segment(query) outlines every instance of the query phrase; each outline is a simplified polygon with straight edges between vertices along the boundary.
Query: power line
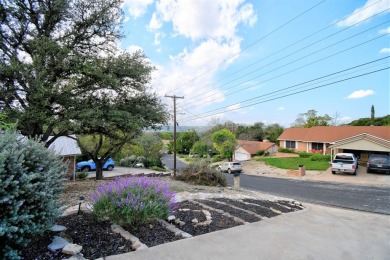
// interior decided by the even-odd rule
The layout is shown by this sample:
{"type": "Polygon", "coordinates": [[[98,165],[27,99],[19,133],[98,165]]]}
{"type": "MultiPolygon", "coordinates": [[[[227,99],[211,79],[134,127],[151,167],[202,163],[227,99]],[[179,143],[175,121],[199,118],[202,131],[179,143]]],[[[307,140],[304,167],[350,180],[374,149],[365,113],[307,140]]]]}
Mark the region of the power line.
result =
{"type": "MultiPolygon", "coordinates": [[[[326,36],[321,39],[316,41],[297,50],[274,61],[263,66],[257,68],[239,77],[225,83],[225,85],[256,72],[260,69],[268,66],[293,55],[316,44],[336,35],[355,26],[368,20],[389,10],[390,8],[386,9],[358,22],[347,27],[339,31],[326,36]]],[[[197,92],[203,88],[214,85],[214,84],[231,77],[236,74],[277,54],[310,37],[320,32],[329,27],[329,26],[326,27],[286,47],[251,64],[246,66],[243,68],[229,75],[224,78],[220,79],[202,87],[198,88],[194,91],[197,92]]],[[[191,100],[204,94],[215,91],[215,89],[211,89],[213,90],[208,90],[196,95],[189,98],[187,100],[191,100]]],[[[380,24],[376,26],[359,33],[346,39],[347,40],[358,35],[382,25],[380,24]]],[[[228,90],[235,87],[241,84],[228,88],[224,90],[228,90]]],[[[327,48],[319,50],[321,51],[327,48]]],[[[337,42],[339,43],[343,41],[337,42]]],[[[330,47],[334,45],[330,45],[330,47]]],[[[305,57],[301,58],[302,59],[305,57]]]]}
{"type": "MultiPolygon", "coordinates": [[[[228,96],[247,89],[264,83],[275,79],[301,69],[309,66],[324,60],[335,56],[368,43],[390,34],[390,33],[386,33],[384,34],[376,37],[366,41],[360,43],[348,48],[338,52],[332,54],[322,58],[296,68],[283,73],[282,73],[270,78],[254,84],[234,92],[230,93],[224,96],[228,96]]],[[[314,52],[299,59],[293,61],[263,74],[252,78],[247,81],[249,81],[270,73],[294,63],[305,58],[310,55],[318,53],[318,52],[335,45],[341,42],[337,43],[333,44],[322,49],[318,51],[314,52]]],[[[187,109],[193,108],[193,107],[206,104],[212,102],[210,101],[206,101],[208,102],[199,103],[193,106],[187,107],[187,109]]],[[[341,41],[344,41],[355,36],[352,36],[348,38],[341,41]]],[[[390,21],[389,19],[386,23],[390,21]]],[[[238,85],[238,86],[242,84],[242,83],[238,85]]],[[[208,95],[211,96],[213,95],[208,95]]]]}
{"type": "MultiPolygon", "coordinates": [[[[256,44],[262,40],[273,34],[278,31],[292,22],[305,14],[321,4],[327,0],[323,0],[318,3],[301,13],[297,16],[280,26],[275,29],[269,33],[247,46],[240,51],[234,54],[216,65],[196,76],[182,85],[182,86],[178,88],[181,88],[187,85],[192,82],[196,79],[199,78],[220,66],[238,55],[256,44]]],[[[167,93],[171,93],[175,90],[173,90],[167,93]]]]}
{"type": "MultiPolygon", "coordinates": [[[[262,97],[276,93],[296,87],[305,84],[334,75],[350,70],[370,64],[376,62],[389,58],[390,56],[387,56],[387,57],[379,59],[362,64],[346,69],[329,74],[325,76],[320,77],[301,83],[288,87],[275,91],[262,95],[233,104],[220,108],[211,110],[207,112],[200,113],[199,115],[207,114],[233,106],[244,102],[248,102],[252,100],[258,99],[262,97]]],[[[210,115],[202,117],[198,117],[195,119],[200,118],[209,117],[210,115]]],[[[335,84],[333,83],[328,83],[330,84],[321,85],[324,86],[331,84],[335,84]]],[[[311,88],[308,90],[312,89],[319,88],[317,87],[313,87],[315,88],[311,88]]],[[[305,92],[303,91],[299,91],[301,92],[296,92],[298,93],[305,92]]],[[[352,77],[349,79],[357,77],[356,75],[355,77],[352,77]]],[[[336,81],[336,83],[338,82],[342,82],[340,81],[336,81]]],[[[188,118],[192,119],[192,116],[188,118]]],[[[188,119],[184,121],[189,121],[188,119]]],[[[365,75],[367,74],[363,74],[361,75],[365,75]]],[[[257,104],[259,103],[254,103],[257,104]]],[[[242,108],[244,107],[239,107],[242,108]]]]}

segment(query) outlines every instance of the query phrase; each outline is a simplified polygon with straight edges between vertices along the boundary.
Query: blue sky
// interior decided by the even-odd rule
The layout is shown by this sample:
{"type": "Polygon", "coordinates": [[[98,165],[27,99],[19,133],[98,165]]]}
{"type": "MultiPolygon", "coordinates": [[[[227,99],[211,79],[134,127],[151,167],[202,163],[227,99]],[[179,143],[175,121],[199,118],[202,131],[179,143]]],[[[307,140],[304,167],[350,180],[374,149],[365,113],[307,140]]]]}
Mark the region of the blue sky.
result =
{"type": "Polygon", "coordinates": [[[379,117],[390,113],[389,75],[390,55],[390,0],[244,0],[125,0],[123,7],[125,15],[123,29],[125,36],[120,43],[122,48],[131,51],[142,49],[156,69],[150,86],[172,110],[172,100],[163,96],[168,95],[185,96],[177,101],[179,125],[207,125],[213,121],[231,121],[242,124],[251,124],[255,122],[276,123],[289,127],[299,114],[314,108],[320,114],[337,115],[341,123],[364,117],[370,117],[371,104],[375,106],[375,114],[379,117]]]}

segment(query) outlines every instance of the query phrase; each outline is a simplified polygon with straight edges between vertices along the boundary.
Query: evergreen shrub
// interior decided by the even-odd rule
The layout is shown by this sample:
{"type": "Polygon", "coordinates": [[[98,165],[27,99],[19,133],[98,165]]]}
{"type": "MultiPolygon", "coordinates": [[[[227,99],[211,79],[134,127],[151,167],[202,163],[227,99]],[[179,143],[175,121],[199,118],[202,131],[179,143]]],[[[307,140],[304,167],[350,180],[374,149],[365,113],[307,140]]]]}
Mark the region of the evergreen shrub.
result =
{"type": "Polygon", "coordinates": [[[295,153],[294,149],[286,148],[279,147],[278,150],[278,152],[287,153],[295,153]]]}
{"type": "Polygon", "coordinates": [[[305,152],[300,152],[298,153],[300,158],[310,158],[311,155],[313,155],[313,153],[305,152]]]}
{"type": "Polygon", "coordinates": [[[59,209],[61,205],[56,201],[60,196],[62,190],[66,170],[66,166],[59,157],[39,143],[20,136],[17,132],[7,130],[2,134],[0,134],[0,242],[0,259],[19,259],[18,252],[21,247],[25,246],[32,237],[41,234],[51,226],[54,220],[61,213],[59,209]]]}
{"type": "Polygon", "coordinates": [[[315,153],[311,155],[310,158],[311,161],[323,161],[327,162],[331,161],[331,156],[329,155],[324,155],[316,153],[315,153]]]}
{"type": "Polygon", "coordinates": [[[118,178],[112,182],[98,187],[96,191],[92,194],[93,208],[93,216],[99,221],[109,218],[113,222],[120,225],[129,225],[133,227],[137,227],[148,222],[159,219],[165,219],[176,210],[177,204],[174,200],[175,193],[170,191],[168,187],[168,183],[157,178],[139,177],[131,177],[129,178],[118,178]]]}

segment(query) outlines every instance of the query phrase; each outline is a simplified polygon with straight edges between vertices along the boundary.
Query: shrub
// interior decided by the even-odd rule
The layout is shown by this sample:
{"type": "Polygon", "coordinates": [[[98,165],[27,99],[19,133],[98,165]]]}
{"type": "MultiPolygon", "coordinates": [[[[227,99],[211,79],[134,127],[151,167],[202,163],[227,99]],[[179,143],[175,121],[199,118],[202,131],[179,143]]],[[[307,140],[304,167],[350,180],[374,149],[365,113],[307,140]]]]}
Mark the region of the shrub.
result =
{"type": "Polygon", "coordinates": [[[76,172],[76,175],[77,179],[83,180],[87,178],[88,176],[88,172],[86,171],[82,171],[80,172],[76,172]]]}
{"type": "Polygon", "coordinates": [[[222,161],[224,157],[221,155],[214,155],[213,158],[213,162],[217,162],[222,161]]]}
{"type": "Polygon", "coordinates": [[[300,152],[298,153],[300,158],[310,158],[311,155],[314,155],[312,153],[304,152],[300,152]]]}
{"type": "Polygon", "coordinates": [[[118,178],[112,182],[98,187],[96,191],[92,194],[93,208],[93,215],[99,222],[108,217],[113,222],[121,225],[126,224],[136,227],[154,220],[167,218],[170,214],[176,210],[176,204],[174,201],[174,193],[168,190],[168,183],[162,181],[157,178],[135,177],[129,178],[118,178]]]}
{"type": "Polygon", "coordinates": [[[181,172],[176,178],[178,180],[199,185],[214,186],[220,185],[225,187],[227,184],[226,177],[222,173],[218,172],[215,168],[213,170],[210,166],[209,163],[203,160],[200,160],[195,162],[188,164],[183,168],[181,172]]]}
{"type": "Polygon", "coordinates": [[[287,153],[295,153],[294,149],[286,148],[284,148],[280,147],[279,149],[278,147],[278,152],[287,153]]]}
{"type": "Polygon", "coordinates": [[[137,161],[137,157],[134,155],[132,155],[121,159],[120,162],[120,166],[129,167],[133,166],[137,161]]]}
{"type": "Polygon", "coordinates": [[[260,150],[256,152],[256,156],[262,156],[266,153],[265,152],[264,150],[260,150]]]}
{"type": "Polygon", "coordinates": [[[331,161],[331,156],[329,155],[324,155],[316,153],[315,153],[311,155],[310,158],[311,161],[323,161],[327,162],[331,161]]]}
{"type": "Polygon", "coordinates": [[[49,228],[55,218],[60,215],[60,205],[55,201],[58,199],[63,188],[66,166],[59,157],[39,143],[22,137],[18,133],[7,130],[4,134],[0,134],[0,242],[0,259],[5,259],[18,258],[18,250],[22,247],[26,245],[31,237],[41,234],[49,228]]]}

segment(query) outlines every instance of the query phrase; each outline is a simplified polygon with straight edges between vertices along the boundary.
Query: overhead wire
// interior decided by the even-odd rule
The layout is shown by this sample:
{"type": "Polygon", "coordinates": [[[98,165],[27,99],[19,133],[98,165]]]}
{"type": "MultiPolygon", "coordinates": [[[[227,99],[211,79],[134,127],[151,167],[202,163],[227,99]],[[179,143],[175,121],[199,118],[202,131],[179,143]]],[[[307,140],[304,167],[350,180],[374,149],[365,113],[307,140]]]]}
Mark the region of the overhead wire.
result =
{"type": "MultiPolygon", "coordinates": [[[[364,22],[368,20],[389,10],[390,8],[381,11],[365,19],[351,25],[341,30],[326,36],[312,43],[278,59],[263,66],[257,68],[239,77],[225,83],[224,82],[224,86],[247,76],[254,73],[263,68],[275,63],[279,61],[287,58],[297,53],[323,41],[340,33],[364,22]]],[[[314,35],[321,31],[325,30],[323,28],[317,32],[298,41],[276,52],[249,65],[244,67],[244,68],[227,76],[202,87],[198,87],[194,92],[195,93],[199,91],[204,88],[211,86],[238,73],[273,56],[289,48],[297,43],[302,41],[308,38],[312,35],[314,35]]],[[[211,89],[203,92],[192,97],[186,98],[186,102],[188,105],[188,101],[201,96],[208,93],[216,91],[215,89],[211,89]]],[[[373,27],[367,30],[353,36],[351,38],[356,36],[361,34],[367,31],[382,25],[381,23],[375,27],[373,27]]],[[[228,90],[241,85],[242,84],[235,85],[223,90],[228,90]]],[[[345,40],[351,39],[349,37],[345,40]]],[[[328,46],[332,48],[332,45],[328,46]]],[[[321,51],[325,49],[321,49],[321,51]]],[[[250,81],[250,79],[246,81],[250,81]]],[[[327,28],[330,26],[326,27],[327,28]]],[[[339,42],[340,43],[343,41],[339,42]]],[[[316,53],[311,53],[314,54],[316,53]]]]}
{"type": "Polygon", "coordinates": [[[271,94],[276,93],[290,89],[299,86],[322,79],[344,72],[352,70],[358,68],[380,61],[384,60],[389,58],[390,56],[386,56],[386,57],[378,59],[361,64],[345,69],[319,77],[297,84],[288,87],[273,91],[269,93],[248,99],[226,106],[208,111],[206,112],[200,113],[200,115],[205,114],[206,114],[217,111],[236,105],[260,98],[271,94]]]}
{"type": "MultiPolygon", "coordinates": [[[[380,72],[386,70],[390,69],[390,67],[387,67],[380,69],[355,76],[340,80],[326,84],[299,91],[293,93],[280,96],[262,101],[258,102],[257,103],[243,106],[244,107],[233,108],[225,112],[229,112],[247,107],[253,106],[258,104],[267,102],[295,95],[305,92],[324,87],[338,83],[357,78],[361,77],[380,72]]],[[[205,116],[198,116],[198,117],[194,119],[180,120],[183,122],[194,121],[192,120],[214,116],[212,115],[209,115],[205,116]]]]}
{"type": "MultiPolygon", "coordinates": [[[[280,26],[275,29],[264,36],[260,38],[244,48],[240,51],[232,55],[226,59],[216,65],[196,76],[182,85],[179,89],[182,88],[197,79],[217,68],[238,55],[256,44],[266,38],[278,31],[284,27],[291,23],[305,14],[318,6],[326,1],[327,0],[323,0],[296,16],[280,26]]],[[[171,93],[178,89],[174,89],[174,90],[168,92],[167,94],[171,93]]]]}
{"type": "MultiPolygon", "coordinates": [[[[275,79],[309,66],[322,61],[330,58],[345,52],[358,47],[386,36],[390,34],[389,33],[385,33],[376,37],[360,43],[353,46],[324,57],[308,63],[297,68],[288,71],[277,75],[257,83],[248,86],[244,88],[226,95],[224,96],[228,96],[236,93],[264,83],[275,79]]],[[[288,65],[292,64],[300,60],[304,59],[304,58],[335,45],[352,37],[357,36],[355,35],[336,43],[314,52],[299,59],[297,59],[291,62],[281,66],[268,72],[250,79],[248,81],[252,80],[264,75],[268,74],[288,65]]],[[[193,106],[187,107],[187,109],[190,109],[196,106],[203,105],[211,102],[213,101],[205,101],[207,102],[197,103],[197,104],[193,106]]],[[[390,20],[389,20],[384,23],[386,23],[390,22],[390,20]]],[[[373,27],[374,28],[379,26],[380,25],[373,27]]],[[[209,95],[209,97],[211,96],[213,95],[209,95]]]]}

